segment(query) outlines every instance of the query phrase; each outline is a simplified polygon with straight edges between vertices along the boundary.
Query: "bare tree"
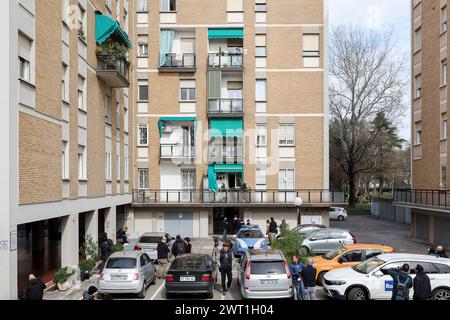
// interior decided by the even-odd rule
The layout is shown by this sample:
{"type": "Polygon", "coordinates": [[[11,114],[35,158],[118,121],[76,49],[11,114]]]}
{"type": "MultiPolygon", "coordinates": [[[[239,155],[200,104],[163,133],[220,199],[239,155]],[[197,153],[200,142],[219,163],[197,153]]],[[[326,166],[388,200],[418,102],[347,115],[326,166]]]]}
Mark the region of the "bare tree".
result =
{"type": "Polygon", "coordinates": [[[335,28],[332,32],[330,54],[330,107],[331,115],[330,138],[330,156],[341,168],[347,177],[349,193],[349,205],[353,207],[356,203],[356,184],[358,175],[370,172],[375,164],[369,157],[371,147],[382,130],[372,123],[376,116],[381,113],[388,119],[394,122],[404,108],[403,99],[405,92],[404,70],[405,58],[399,58],[392,32],[382,32],[370,31],[361,27],[349,25],[335,28]]]}

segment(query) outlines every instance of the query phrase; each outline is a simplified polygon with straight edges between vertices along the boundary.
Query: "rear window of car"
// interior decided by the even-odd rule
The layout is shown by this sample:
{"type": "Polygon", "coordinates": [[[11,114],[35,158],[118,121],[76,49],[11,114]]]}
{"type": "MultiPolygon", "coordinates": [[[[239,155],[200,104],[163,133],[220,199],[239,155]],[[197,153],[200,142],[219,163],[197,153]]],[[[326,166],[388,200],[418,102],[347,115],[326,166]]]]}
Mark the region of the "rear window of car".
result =
{"type": "Polygon", "coordinates": [[[238,234],[238,238],[262,238],[264,237],[261,231],[257,230],[245,230],[243,231],[242,231],[238,234]]]}
{"type": "Polygon", "coordinates": [[[107,263],[106,268],[111,269],[132,269],[136,267],[136,259],[134,258],[110,258],[107,263]]]}
{"type": "Polygon", "coordinates": [[[252,261],[252,263],[250,273],[253,275],[258,275],[277,274],[286,274],[286,270],[285,265],[283,261],[252,261]]]}
{"type": "Polygon", "coordinates": [[[157,243],[161,241],[162,237],[160,236],[143,236],[139,238],[139,243],[157,243]]]}
{"type": "Polygon", "coordinates": [[[200,257],[186,256],[184,257],[177,257],[172,264],[170,268],[172,270],[203,270],[207,269],[208,262],[206,258],[207,257],[200,257]]]}

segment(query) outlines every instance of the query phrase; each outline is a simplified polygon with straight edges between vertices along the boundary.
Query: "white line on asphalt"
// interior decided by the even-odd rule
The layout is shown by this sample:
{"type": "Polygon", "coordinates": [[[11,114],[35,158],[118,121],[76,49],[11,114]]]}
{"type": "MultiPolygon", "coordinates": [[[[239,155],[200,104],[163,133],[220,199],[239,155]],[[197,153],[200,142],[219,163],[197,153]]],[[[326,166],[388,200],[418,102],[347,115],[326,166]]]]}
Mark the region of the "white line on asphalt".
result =
{"type": "Polygon", "coordinates": [[[160,293],[163,288],[165,284],[165,281],[163,281],[163,283],[161,285],[150,299],[150,300],[154,300],[159,293],[160,293]]]}

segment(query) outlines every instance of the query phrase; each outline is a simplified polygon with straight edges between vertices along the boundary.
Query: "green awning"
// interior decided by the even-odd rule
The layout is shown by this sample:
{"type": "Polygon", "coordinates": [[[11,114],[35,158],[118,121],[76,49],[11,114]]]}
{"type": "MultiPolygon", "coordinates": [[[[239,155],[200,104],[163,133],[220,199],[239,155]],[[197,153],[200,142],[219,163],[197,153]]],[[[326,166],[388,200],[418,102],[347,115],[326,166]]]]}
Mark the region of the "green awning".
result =
{"type": "Polygon", "coordinates": [[[238,28],[240,29],[209,29],[208,31],[208,35],[209,39],[243,39],[244,35],[244,32],[242,28],[238,28]]]}
{"type": "Polygon", "coordinates": [[[214,167],[214,171],[217,173],[243,173],[244,169],[243,164],[216,164],[212,167],[214,167]]]}
{"type": "Polygon", "coordinates": [[[210,119],[210,137],[236,137],[240,138],[243,137],[243,119],[241,118],[233,119],[235,118],[221,118],[217,119],[210,119]]]}
{"type": "Polygon", "coordinates": [[[96,14],[96,40],[99,45],[101,45],[116,32],[128,47],[131,48],[132,44],[127,35],[122,29],[119,24],[119,23],[114,20],[109,16],[100,14],[96,14]]]}
{"type": "Polygon", "coordinates": [[[195,117],[163,117],[159,119],[158,124],[160,136],[162,136],[162,132],[163,128],[165,122],[195,122],[195,128],[197,124],[197,118],[195,117]]]}

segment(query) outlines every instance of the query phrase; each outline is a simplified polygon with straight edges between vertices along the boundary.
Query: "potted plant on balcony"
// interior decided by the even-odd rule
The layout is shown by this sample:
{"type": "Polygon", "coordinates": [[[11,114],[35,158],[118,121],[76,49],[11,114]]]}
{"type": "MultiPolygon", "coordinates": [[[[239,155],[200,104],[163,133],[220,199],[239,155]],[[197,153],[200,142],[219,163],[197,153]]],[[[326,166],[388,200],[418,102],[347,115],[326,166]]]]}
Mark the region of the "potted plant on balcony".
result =
{"type": "Polygon", "coordinates": [[[243,182],[240,188],[239,192],[240,192],[239,196],[240,202],[249,202],[249,193],[251,192],[250,188],[248,188],[246,183],[244,182],[243,182]]]}
{"type": "Polygon", "coordinates": [[[109,38],[101,45],[97,45],[96,52],[97,55],[107,66],[117,68],[117,61],[124,61],[127,67],[131,67],[132,64],[127,55],[129,49],[126,45],[114,40],[109,38]]]}

